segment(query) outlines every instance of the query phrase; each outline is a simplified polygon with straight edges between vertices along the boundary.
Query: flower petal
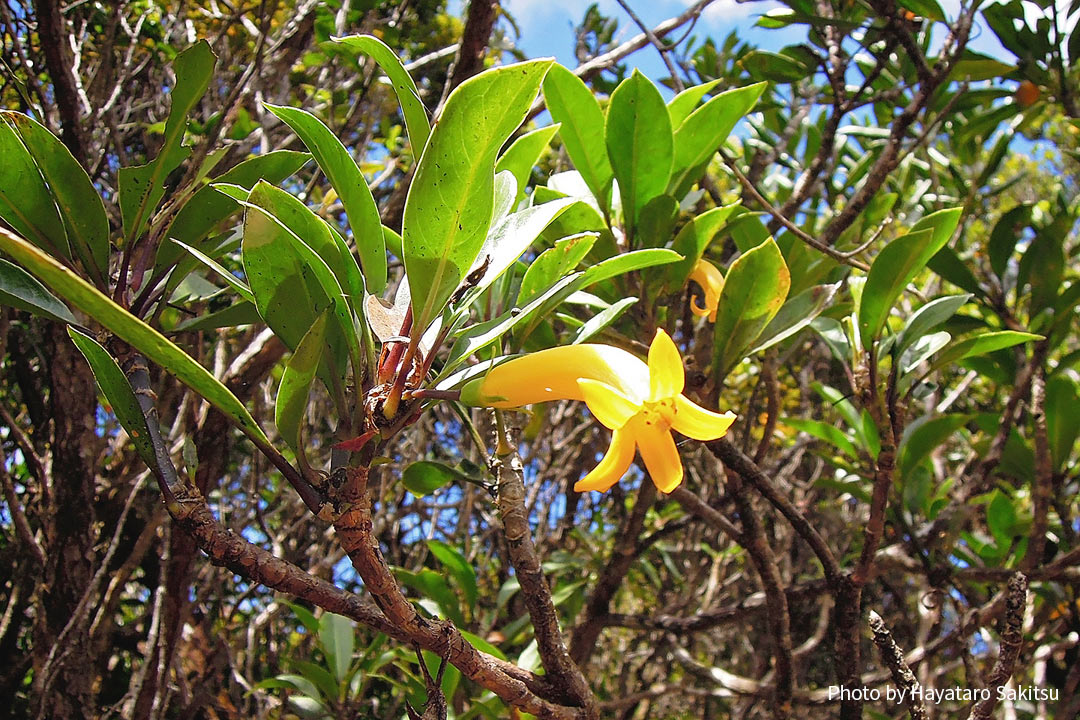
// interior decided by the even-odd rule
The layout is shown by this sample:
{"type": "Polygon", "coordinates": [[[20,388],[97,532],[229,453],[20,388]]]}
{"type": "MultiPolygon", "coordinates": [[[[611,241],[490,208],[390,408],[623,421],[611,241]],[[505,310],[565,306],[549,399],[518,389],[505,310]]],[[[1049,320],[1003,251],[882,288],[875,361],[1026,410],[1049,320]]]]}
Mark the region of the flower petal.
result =
{"type": "Polygon", "coordinates": [[[669,493],[681,484],[683,477],[683,469],[679,455],[670,431],[666,430],[653,429],[642,431],[635,436],[644,463],[656,487],[663,492],[669,493]]]}
{"type": "Polygon", "coordinates": [[[649,349],[648,362],[650,381],[650,394],[649,399],[653,402],[681,394],[684,387],[685,379],[681,356],[674,342],[663,329],[658,329],[649,349]]]}
{"type": "Polygon", "coordinates": [[[641,406],[613,387],[603,382],[586,378],[582,378],[577,381],[582,396],[590,410],[603,425],[612,430],[617,430],[623,427],[629,419],[639,412],[641,406]]]}
{"type": "Polygon", "coordinates": [[[598,465],[574,486],[575,492],[596,491],[602,492],[607,490],[621,478],[629,468],[633,460],[635,445],[633,435],[625,430],[614,430],[612,437],[612,442],[608,450],[598,465]]]}
{"type": "Polygon", "coordinates": [[[685,396],[679,395],[675,400],[675,411],[671,428],[695,440],[707,441],[723,437],[736,418],[735,413],[727,412],[722,414],[709,411],[690,401],[685,396]]]}
{"type": "Polygon", "coordinates": [[[620,348],[598,344],[581,344],[547,349],[512,359],[493,368],[483,377],[469,382],[462,389],[462,401],[469,405],[508,408],[562,399],[583,400],[577,380],[583,378],[598,380],[616,388],[625,395],[643,400],[648,390],[648,368],[639,358],[620,348]]]}
{"type": "Polygon", "coordinates": [[[691,300],[691,311],[698,316],[709,315],[709,322],[715,322],[716,318],[719,299],[724,283],[724,278],[720,270],[708,261],[701,259],[696,264],[688,279],[700,285],[703,291],[705,307],[701,308],[697,305],[696,298],[691,300]]]}

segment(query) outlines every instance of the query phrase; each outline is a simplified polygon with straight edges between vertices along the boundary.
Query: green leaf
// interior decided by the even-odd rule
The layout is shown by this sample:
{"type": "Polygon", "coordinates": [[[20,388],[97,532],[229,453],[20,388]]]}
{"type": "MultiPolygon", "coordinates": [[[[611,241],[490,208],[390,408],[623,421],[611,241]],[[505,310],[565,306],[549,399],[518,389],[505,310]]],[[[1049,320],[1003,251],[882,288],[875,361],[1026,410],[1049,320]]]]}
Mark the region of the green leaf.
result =
{"type": "Polygon", "coordinates": [[[404,212],[403,253],[413,299],[414,334],[417,338],[442,310],[482,248],[492,219],[495,157],[502,146],[526,116],[551,61],[541,60],[499,67],[469,78],[452,92],[426,146],[407,197],[404,212]]]}
{"type": "Polygon", "coordinates": [[[187,251],[200,262],[215,273],[219,277],[223,280],[245,300],[254,303],[254,297],[249,288],[245,284],[229,271],[204,253],[197,249],[177,241],[178,245],[187,251]]]}
{"type": "Polygon", "coordinates": [[[574,166],[581,175],[604,211],[609,207],[609,198],[613,175],[606,149],[604,130],[605,122],[604,114],[595,96],[582,80],[561,65],[553,65],[544,80],[543,91],[545,102],[554,122],[561,124],[560,137],[574,166]]]}
{"type": "Polygon", "coordinates": [[[342,291],[350,308],[358,309],[364,296],[364,280],[355,258],[335,228],[317,215],[301,201],[292,194],[261,181],[252,191],[250,202],[268,211],[308,247],[317,254],[333,274],[336,284],[324,278],[324,285],[328,293],[342,291]]]}
{"type": "Polygon", "coordinates": [[[531,174],[532,170],[549,144],[552,138],[559,129],[559,123],[520,135],[497,161],[495,169],[496,173],[507,171],[512,173],[517,183],[517,190],[515,202],[524,197],[525,189],[531,174]]]}
{"type": "Polygon", "coordinates": [[[939,446],[950,439],[954,433],[963,427],[973,418],[969,414],[949,414],[935,417],[925,416],[914,422],[906,429],[900,445],[897,467],[901,478],[907,477],[915,468],[939,446]]]}
{"type": "Polygon", "coordinates": [[[461,552],[443,542],[436,540],[427,540],[427,546],[432,553],[457,581],[464,592],[466,603],[470,608],[476,605],[478,591],[475,571],[461,552]]]}
{"type": "Polygon", "coordinates": [[[140,458],[153,470],[160,466],[149,432],[145,417],[127,378],[113,357],[89,335],[72,327],[68,327],[68,334],[90,365],[100,389],[110,405],[115,416],[131,439],[140,458]]]}
{"type": "Polygon", "coordinates": [[[1052,375],[1046,382],[1045,404],[1048,438],[1054,469],[1065,469],[1080,431],[1080,413],[1075,411],[1080,405],[1080,389],[1075,381],[1063,374],[1052,375]]]}
{"type": "Polygon", "coordinates": [[[661,248],[648,248],[620,254],[606,259],[589,267],[584,271],[582,288],[622,274],[648,267],[676,262],[683,259],[680,254],[672,250],[661,248]]]}
{"type": "Polygon", "coordinates": [[[590,319],[578,329],[571,344],[578,344],[589,341],[593,337],[616,321],[625,311],[638,302],[641,298],[629,297],[616,302],[590,319]]]}
{"type": "Polygon", "coordinates": [[[0,122],[0,156],[3,160],[0,164],[0,218],[19,234],[53,255],[70,259],[71,255],[64,224],[52,196],[31,155],[16,131],[7,122],[0,122]]]}
{"type": "Polygon", "coordinates": [[[426,110],[421,100],[415,83],[394,51],[379,39],[369,35],[358,35],[331,39],[335,42],[368,55],[378,64],[391,82],[398,99],[406,125],[408,136],[415,157],[419,157],[425,148],[430,132],[430,127],[426,110]]]}
{"type": "Polygon", "coordinates": [[[974,357],[1035,340],[1042,340],[1043,336],[1026,332],[1010,331],[998,331],[985,333],[959,341],[947,347],[935,360],[930,372],[967,358],[974,357]]]}
{"type": "Polygon", "coordinates": [[[24,240],[0,228],[0,247],[36,275],[55,292],[143,354],[148,360],[160,366],[207,400],[238,426],[256,445],[269,446],[269,442],[262,430],[241,402],[219,381],[202,366],[165,337],[118,305],[91,285],[48,255],[24,240]]]}
{"type": "Polygon", "coordinates": [[[360,258],[368,289],[372,294],[381,295],[386,287],[387,261],[379,212],[365,179],[349,152],[333,133],[318,118],[300,109],[266,104],[267,109],[291,127],[311,153],[342,201],[360,258]]]}
{"type": "Polygon", "coordinates": [[[762,50],[752,50],[741,58],[738,62],[755,80],[767,80],[780,83],[787,83],[796,82],[808,76],[813,71],[803,63],[786,55],[762,50]]]}
{"type": "Polygon", "coordinates": [[[746,350],[758,337],[782,307],[790,286],[790,274],[775,241],[771,239],[738,257],[729,268],[719,300],[714,328],[713,359],[713,375],[720,381],[743,357],[746,350]]]}
{"type": "Polygon", "coordinates": [[[435,601],[444,615],[459,626],[465,625],[460,602],[444,577],[436,571],[426,568],[414,573],[402,568],[395,568],[394,573],[399,581],[418,591],[422,598],[435,601]]]}
{"type": "MultiPolygon", "coordinates": [[[[172,243],[173,239],[205,251],[202,242],[218,224],[240,209],[240,204],[234,199],[211,186],[201,188],[180,208],[165,235],[165,239],[160,245],[155,264],[155,273],[172,266],[184,253],[178,244],[172,243]]],[[[293,174],[311,158],[307,153],[280,150],[249,158],[216,178],[213,182],[239,186],[249,190],[261,179],[275,185],[293,174]]]]}
{"type": "Polygon", "coordinates": [[[305,678],[317,686],[325,698],[337,699],[339,694],[339,684],[327,668],[308,661],[293,659],[288,663],[305,678]]]}
{"type": "MultiPolygon", "coordinates": [[[[940,22],[948,22],[945,14],[937,0],[897,0],[897,4],[901,7],[911,11],[917,16],[940,22]]],[[[973,80],[991,79],[984,77],[970,78],[973,80]]],[[[990,77],[997,77],[996,74],[990,77]]]]}
{"type": "Polygon", "coordinates": [[[832,425],[820,421],[796,418],[784,418],[781,423],[812,436],[829,444],[852,459],[857,459],[859,454],[857,449],[849,437],[840,429],[832,425]]]}
{"type": "Polygon", "coordinates": [[[723,228],[734,211],[739,207],[738,202],[730,205],[713,208],[695,217],[682,227],[672,244],[672,249],[682,255],[683,259],[665,268],[664,275],[668,288],[674,290],[682,287],[686,282],[694,267],[701,258],[707,246],[719,231],[723,228]]]}
{"type": "Polygon", "coordinates": [[[689,115],[674,132],[674,161],[669,188],[677,194],[679,188],[699,178],[691,176],[699,166],[708,162],[728,137],[738,120],[751,111],[767,87],[767,83],[759,83],[719,94],[689,115]]]}
{"type": "Polygon", "coordinates": [[[347,306],[341,289],[326,262],[267,208],[274,207],[275,198],[269,185],[258,185],[251,195],[251,202],[245,215],[243,234],[243,261],[247,278],[261,316],[280,339],[291,349],[295,349],[318,315],[331,306],[336,319],[328,333],[323,364],[318,372],[328,388],[340,401],[340,389],[345,376],[346,354],[358,355],[359,349],[353,318],[347,306]]]}
{"type": "Polygon", "coordinates": [[[320,619],[319,642],[326,656],[332,672],[339,682],[343,680],[351,667],[355,640],[353,621],[345,617],[331,613],[324,613],[320,619]]]}
{"type": "Polygon", "coordinates": [[[177,332],[209,330],[227,327],[236,327],[260,323],[262,319],[253,302],[244,301],[232,304],[220,310],[201,316],[189,318],[177,324],[173,331],[177,332]]]}
{"type": "Polygon", "coordinates": [[[275,422],[282,438],[287,444],[299,456],[303,451],[301,442],[302,422],[308,403],[311,385],[317,372],[324,349],[324,341],[328,314],[324,311],[317,318],[298,344],[287,364],[279,386],[275,407],[275,422]]]}
{"type": "Polygon", "coordinates": [[[579,234],[556,241],[555,246],[540,253],[527,268],[520,285],[516,303],[521,307],[575,269],[592,248],[597,236],[593,234],[579,234]]]}
{"type": "Polygon", "coordinates": [[[893,351],[894,355],[898,356],[918,339],[950,318],[971,298],[970,294],[947,296],[926,303],[909,318],[898,335],[893,351]]]}
{"type": "Polygon", "coordinates": [[[723,80],[718,78],[705,83],[687,88],[675,96],[667,105],[672,127],[677,129],[696,107],[701,99],[723,80]]]}
{"type": "Polygon", "coordinates": [[[810,325],[824,309],[830,305],[839,288],[840,283],[821,285],[811,287],[786,301],[774,317],[762,331],[749,354],[754,354],[793,336],[810,325]]]}
{"type": "MultiPolygon", "coordinates": [[[[524,306],[513,308],[491,320],[474,325],[458,335],[439,377],[443,377],[460,365],[461,361],[489,347],[512,330],[522,324],[530,331],[539,319],[543,317],[580,287],[582,273],[561,278],[553,285],[534,297],[524,306]]],[[[522,340],[524,335],[517,339],[522,340]]]]}
{"type": "Polygon", "coordinates": [[[402,481],[405,488],[415,496],[420,497],[426,496],[456,480],[462,480],[466,477],[462,472],[442,463],[431,461],[418,461],[407,466],[402,474],[402,481]]]}
{"type": "Polygon", "coordinates": [[[572,207],[579,204],[579,200],[568,198],[540,204],[508,215],[490,230],[482,248],[470,271],[478,268],[486,262],[487,267],[482,277],[477,281],[473,290],[463,299],[462,304],[466,305],[488,287],[512,265],[533,243],[544,230],[572,207]]]}
{"type": "Polygon", "coordinates": [[[961,209],[955,208],[934,213],[919,221],[907,235],[897,238],[885,246],[873,261],[869,272],[859,308],[859,330],[865,346],[869,347],[869,343],[877,339],[892,307],[906,286],[938,251],[948,242],[960,219],[961,209]]]}
{"type": "Polygon", "coordinates": [[[77,324],[78,322],[67,307],[41,284],[38,280],[21,268],[0,258],[0,304],[17,308],[58,322],[77,324]]]}
{"type": "Polygon", "coordinates": [[[50,188],[64,225],[69,243],[86,270],[99,286],[103,285],[109,262],[109,223],[101,198],[86,173],[64,144],[37,121],[21,113],[10,111],[2,111],[3,119],[17,132],[50,188]]]}
{"type": "Polygon", "coordinates": [[[155,159],[144,165],[120,168],[118,175],[118,192],[124,231],[125,242],[129,243],[141,235],[150,217],[164,197],[164,183],[167,176],[187,159],[191,151],[181,143],[187,126],[186,117],[207,90],[217,60],[207,41],[201,40],[179,54],[173,62],[176,83],[169,93],[171,107],[165,126],[162,147],[155,159]]]}
{"type": "Polygon", "coordinates": [[[501,660],[506,660],[506,655],[498,648],[486,640],[469,632],[462,630],[461,635],[478,650],[488,654],[501,660]]]}
{"type": "Polygon", "coordinates": [[[631,77],[621,83],[611,95],[605,127],[606,142],[608,157],[620,190],[625,225],[631,237],[641,211],[650,200],[664,193],[672,172],[673,140],[670,117],[659,91],[647,77],[635,69],[631,77]]]}
{"type": "Polygon", "coordinates": [[[987,506],[986,515],[987,526],[994,538],[999,548],[1005,549],[1010,545],[1018,519],[1014,501],[1000,490],[994,490],[990,501],[987,506]]]}
{"type": "Polygon", "coordinates": [[[1021,238],[1023,229],[1031,223],[1032,209],[1031,205],[1018,205],[1002,215],[993,228],[990,238],[987,244],[987,252],[992,269],[999,278],[1004,278],[1008,262],[1014,252],[1017,242],[1021,238]]]}

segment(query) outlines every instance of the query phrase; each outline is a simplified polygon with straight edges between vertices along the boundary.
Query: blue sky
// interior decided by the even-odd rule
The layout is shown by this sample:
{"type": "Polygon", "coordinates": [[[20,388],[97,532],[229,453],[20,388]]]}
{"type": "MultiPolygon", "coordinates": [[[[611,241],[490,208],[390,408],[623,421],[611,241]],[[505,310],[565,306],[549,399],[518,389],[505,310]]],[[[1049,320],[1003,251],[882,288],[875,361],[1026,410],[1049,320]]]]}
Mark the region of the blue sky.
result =
{"type": "MultiPolygon", "coordinates": [[[[573,67],[577,64],[573,54],[573,27],[582,17],[589,3],[581,0],[504,0],[503,6],[517,21],[523,32],[517,43],[530,57],[553,56],[562,64],[573,67]]],[[[777,50],[787,45],[805,41],[805,27],[797,26],[780,30],[768,30],[754,26],[758,16],[783,5],[773,0],[742,2],[734,0],[718,0],[707,7],[693,32],[699,39],[708,36],[721,39],[734,29],[742,39],[764,49],[777,50]]],[[[630,5],[641,19],[651,27],[684,11],[694,0],[630,0],[630,5]]],[[[1008,62],[1015,62],[1016,58],[1003,50],[992,32],[988,28],[976,26],[969,47],[977,51],[1008,62]]],[[[627,40],[640,31],[615,0],[597,0],[601,13],[619,19],[618,41],[627,40]]],[[[656,51],[645,47],[629,58],[627,62],[654,78],[668,74],[656,51]]],[[[940,0],[946,15],[954,17],[959,8],[959,0],[940,0]]],[[[937,25],[934,44],[939,44],[944,37],[943,26],[937,25]]],[[[461,8],[462,0],[451,0],[451,9],[461,8]]],[[[1028,3],[1033,14],[1040,11],[1034,3],[1028,3]]],[[[1064,6],[1070,0],[1058,0],[1064,6]]]]}

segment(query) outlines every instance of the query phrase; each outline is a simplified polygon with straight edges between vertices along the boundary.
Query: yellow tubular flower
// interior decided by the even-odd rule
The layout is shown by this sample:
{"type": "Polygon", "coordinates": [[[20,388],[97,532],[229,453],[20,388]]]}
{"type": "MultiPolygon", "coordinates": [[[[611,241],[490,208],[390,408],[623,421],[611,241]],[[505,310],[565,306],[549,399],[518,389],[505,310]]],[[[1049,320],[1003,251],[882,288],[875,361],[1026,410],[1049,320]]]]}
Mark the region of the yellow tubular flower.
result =
{"type": "Polygon", "coordinates": [[[719,269],[709,262],[703,259],[699,259],[690,275],[689,280],[696,282],[704,291],[705,307],[699,307],[695,298],[691,299],[691,309],[694,314],[700,317],[708,316],[709,321],[715,323],[719,299],[724,283],[724,278],[719,269]]]}
{"type": "Polygon", "coordinates": [[[577,492],[607,490],[621,478],[633,461],[636,447],[655,485],[663,492],[672,492],[683,480],[683,468],[670,430],[675,430],[691,438],[706,441],[724,436],[736,417],[733,413],[715,413],[698,406],[682,395],[685,380],[682,361],[676,345],[663,330],[658,330],[650,347],[647,364],[628,352],[611,346],[587,344],[555,348],[534,353],[497,366],[482,379],[468,384],[462,391],[462,400],[470,404],[506,408],[559,399],[583,400],[601,424],[614,431],[610,448],[597,466],[574,486],[577,492]]]}

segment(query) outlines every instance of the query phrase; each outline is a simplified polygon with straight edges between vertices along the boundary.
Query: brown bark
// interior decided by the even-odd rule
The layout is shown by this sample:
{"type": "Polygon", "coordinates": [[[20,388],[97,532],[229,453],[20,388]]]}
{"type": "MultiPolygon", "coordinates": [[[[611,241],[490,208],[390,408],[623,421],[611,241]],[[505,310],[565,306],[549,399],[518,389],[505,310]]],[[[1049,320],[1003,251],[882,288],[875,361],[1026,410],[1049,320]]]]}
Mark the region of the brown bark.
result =
{"type": "Polygon", "coordinates": [[[51,323],[44,328],[44,348],[49,360],[49,411],[52,418],[52,506],[48,508],[47,549],[41,588],[43,613],[36,618],[34,652],[35,689],[39,697],[39,716],[62,718],[93,717],[97,666],[89,638],[89,617],[84,613],[77,617],[75,612],[94,574],[96,449],[100,444],[96,435],[95,418],[97,395],[94,379],[85,361],[70,341],[63,326],[51,323]]]}

